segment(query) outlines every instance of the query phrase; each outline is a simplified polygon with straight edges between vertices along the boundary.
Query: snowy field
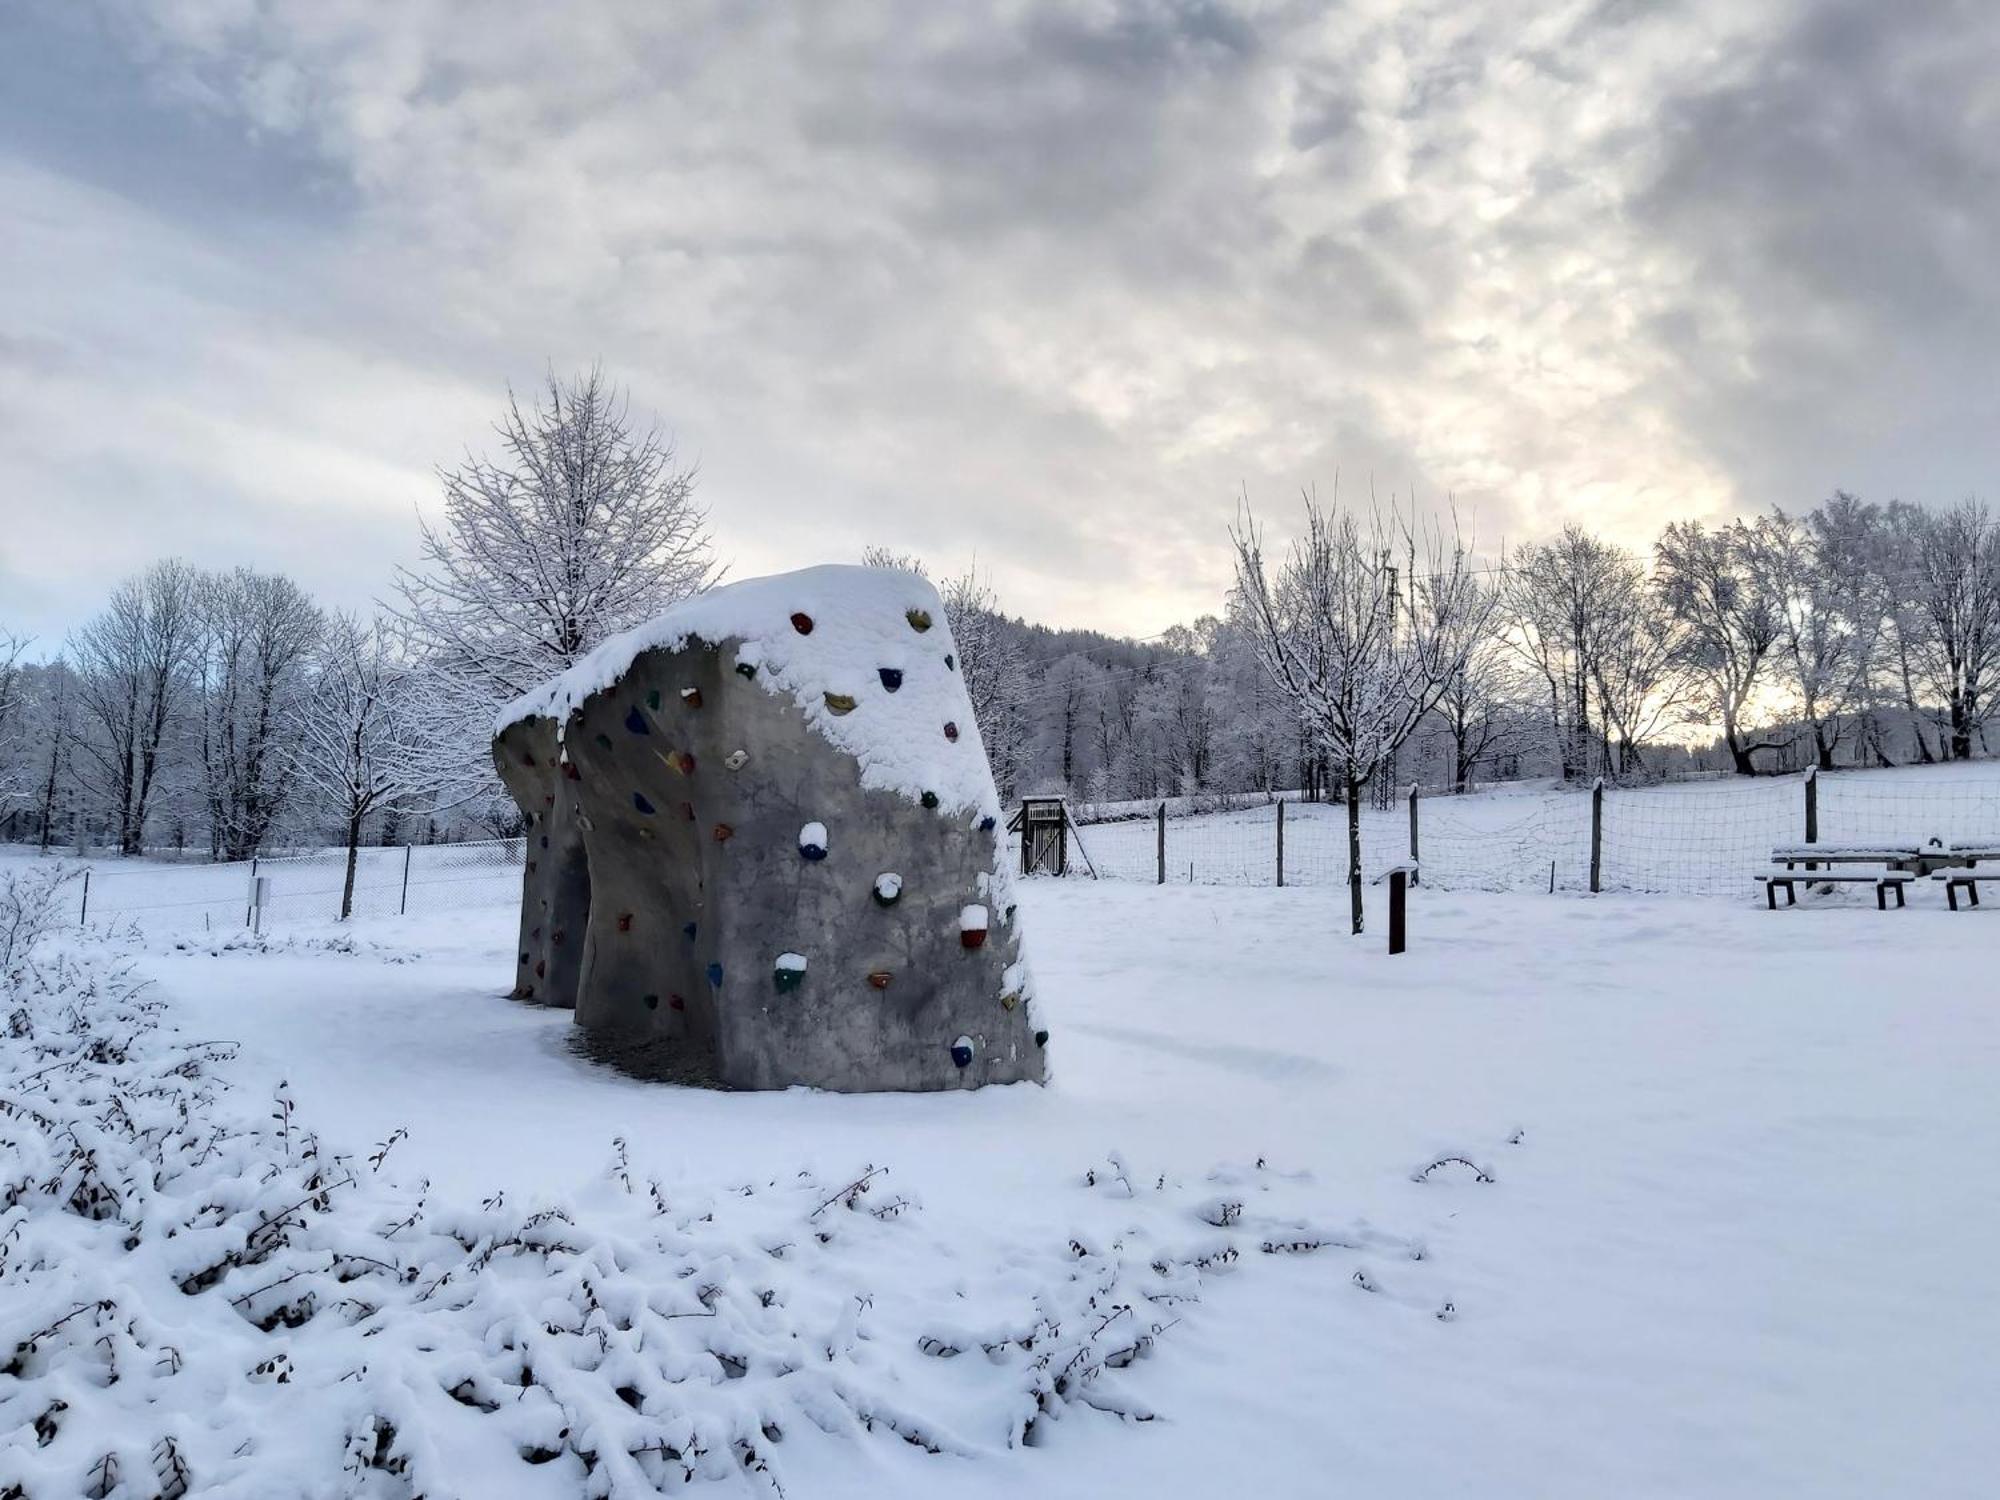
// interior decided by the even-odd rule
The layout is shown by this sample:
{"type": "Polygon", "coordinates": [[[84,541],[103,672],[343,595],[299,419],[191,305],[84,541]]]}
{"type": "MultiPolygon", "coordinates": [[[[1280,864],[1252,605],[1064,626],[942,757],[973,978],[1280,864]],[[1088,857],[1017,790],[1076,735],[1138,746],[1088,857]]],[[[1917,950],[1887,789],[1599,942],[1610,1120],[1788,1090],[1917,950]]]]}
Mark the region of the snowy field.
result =
{"type": "MultiPolygon", "coordinates": [[[[676,1202],[754,1184],[845,1183],[883,1167],[867,1201],[910,1209],[862,1228],[823,1273],[853,1299],[849,1334],[877,1340],[873,1377],[959,1437],[937,1456],[879,1436],[838,1442],[794,1427],[766,1455],[788,1496],[1380,1495],[1401,1497],[1983,1496],[2000,1464],[1989,1408],[2000,1312],[1988,1285],[2000,1205],[1986,1182],[2000,1148],[2000,910],[1878,912],[1842,902],[1778,914],[1711,900],[1419,892],[1410,954],[1390,960],[1377,937],[1337,938],[1334,892],[1041,881],[1025,887],[1027,929],[1051,1027],[1055,1083],[940,1096],[729,1095],[634,1082],[576,1056],[568,1016],[507,1001],[511,911],[362,923],[352,951],[328,951],[304,928],[260,951],[147,944],[132,957],[189,1035],[243,1043],[223,1074],[254,1101],[287,1079],[301,1124],[358,1156],[407,1128],[393,1161],[442,1200],[561,1204],[585,1212],[622,1137],[632,1178],[654,1178],[676,1202]],[[977,1355],[927,1360],[907,1346],[915,1330],[976,1325],[1012,1292],[1057,1284],[1075,1246],[1145,1258],[1167,1244],[1216,1257],[1170,1299],[1127,1315],[1158,1329],[1140,1360],[1104,1376],[1105,1411],[1074,1405],[1020,1448],[983,1423],[999,1368],[977,1355]]],[[[514,1466],[468,1495],[561,1494],[562,1465],[514,1466]]]]}

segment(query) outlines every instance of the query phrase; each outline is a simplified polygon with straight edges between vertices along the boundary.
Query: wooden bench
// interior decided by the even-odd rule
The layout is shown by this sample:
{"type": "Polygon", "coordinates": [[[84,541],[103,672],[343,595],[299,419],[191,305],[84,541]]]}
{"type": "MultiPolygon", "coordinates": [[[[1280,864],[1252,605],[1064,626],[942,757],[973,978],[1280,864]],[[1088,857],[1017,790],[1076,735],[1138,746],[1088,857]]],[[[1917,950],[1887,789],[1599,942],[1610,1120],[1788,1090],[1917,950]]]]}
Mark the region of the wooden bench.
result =
{"type": "MultiPolygon", "coordinates": [[[[1949,908],[1954,911],[1958,910],[1957,892],[1962,889],[1968,893],[1970,906],[1979,906],[1978,882],[1982,875],[1976,868],[1962,868],[1936,871],[1930,878],[1944,886],[1949,908]]],[[[1984,878],[2000,878],[1999,871],[1984,878]]]]}
{"type": "Polygon", "coordinates": [[[1916,877],[1904,871],[1821,871],[1801,872],[1789,870],[1757,875],[1756,880],[1765,888],[1769,909],[1777,910],[1777,892],[1781,887],[1785,892],[1787,906],[1796,906],[1796,884],[1866,884],[1875,886],[1879,910],[1887,910],[1887,896],[1893,889],[1899,909],[1906,906],[1905,888],[1916,877]]]}

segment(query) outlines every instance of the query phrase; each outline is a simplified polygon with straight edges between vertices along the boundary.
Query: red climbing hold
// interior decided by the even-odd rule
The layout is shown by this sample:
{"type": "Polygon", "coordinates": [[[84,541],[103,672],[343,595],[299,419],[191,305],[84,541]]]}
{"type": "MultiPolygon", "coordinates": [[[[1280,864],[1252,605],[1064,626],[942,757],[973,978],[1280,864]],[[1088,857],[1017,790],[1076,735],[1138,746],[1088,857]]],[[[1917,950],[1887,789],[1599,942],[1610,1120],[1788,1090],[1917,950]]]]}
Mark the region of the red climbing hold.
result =
{"type": "Polygon", "coordinates": [[[699,709],[702,705],[702,696],[698,687],[685,687],[680,690],[680,696],[685,706],[691,709],[699,709]]]}
{"type": "Polygon", "coordinates": [[[670,1008],[675,1011],[685,1011],[686,1003],[683,997],[677,994],[672,994],[669,1000],[670,1008]]]}
{"type": "Polygon", "coordinates": [[[807,635],[811,633],[814,627],[814,623],[810,616],[802,612],[795,612],[790,616],[790,620],[795,630],[802,635],[807,635]]]}
{"type": "Polygon", "coordinates": [[[632,913],[621,913],[617,920],[618,931],[630,932],[632,923],[632,913]]]}
{"type": "Polygon", "coordinates": [[[951,742],[956,742],[959,737],[959,730],[955,723],[947,721],[944,727],[944,734],[946,739],[951,742]]]}
{"type": "Polygon", "coordinates": [[[718,843],[723,843],[733,836],[734,829],[729,824],[716,824],[713,830],[713,838],[718,843]]]}

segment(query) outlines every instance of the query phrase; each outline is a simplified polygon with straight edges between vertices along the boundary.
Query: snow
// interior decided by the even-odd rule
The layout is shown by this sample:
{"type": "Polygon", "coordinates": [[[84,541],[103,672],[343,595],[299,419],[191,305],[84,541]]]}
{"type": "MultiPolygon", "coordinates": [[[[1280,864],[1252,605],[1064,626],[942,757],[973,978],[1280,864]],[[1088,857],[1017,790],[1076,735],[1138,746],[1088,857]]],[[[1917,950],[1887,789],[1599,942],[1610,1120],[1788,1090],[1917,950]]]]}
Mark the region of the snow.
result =
{"type": "Polygon", "coordinates": [[[719,1252],[793,1219],[788,1183],[841,1184],[886,1168],[866,1203],[911,1205],[892,1223],[856,1211],[837,1248],[776,1269],[806,1319],[850,1301],[838,1371],[952,1429],[966,1451],[941,1456],[794,1423],[767,1455],[788,1493],[833,1496],[1364,1494],[1565,1500],[1569,1497],[1983,1496],[2000,1453],[1985,1407],[2000,1319],[1984,1272],[2000,1211],[1981,1174],[2000,1146],[2000,1018],[1986,984],[2000,941],[1986,911],[1816,909],[1783,916],[1714,901],[1413,891],[1409,954],[1338,936],[1340,899],[1324,891],[1031,881],[1019,893],[1059,1072],[1051,1085],[936,1095],[727,1094],[632,1082],[572,1052],[568,1015],[504,1001],[510,913],[369,922],[362,949],[326,949],[308,931],[246,953],[151,945],[130,954],[186,1036],[241,1041],[225,1073],[254,1099],[287,1080],[300,1120],[357,1158],[406,1127],[391,1161],[444,1204],[559,1202],[625,1246],[640,1232],[605,1205],[604,1167],[622,1137],[629,1175],[718,1212],[702,1243],[719,1252]],[[1013,1299],[1058,1294],[1072,1237],[1131,1294],[1155,1248],[1231,1245],[1238,1258],[1200,1270],[1142,1361],[1105,1377],[1130,1422],[1082,1408],[1043,1426],[1037,1447],[1007,1447],[994,1420],[1022,1368],[953,1349],[990,1334],[1013,1299]]]}
{"type": "Polygon", "coordinates": [[[785,952],[778,955],[774,965],[776,969],[794,972],[804,972],[808,966],[807,956],[792,952],[785,952]]]}
{"type": "Polygon", "coordinates": [[[754,683],[791,697],[812,729],[859,761],[863,784],[917,798],[931,791],[942,811],[995,815],[1000,811],[966,689],[954,666],[956,649],[940,598],[928,580],[902,570],[828,565],[721,586],[676,605],[653,620],[609,640],[548,683],[507,705],[496,718],[496,732],[527,717],[546,716],[565,724],[572,706],[616,683],[640,654],[650,649],[683,650],[691,641],[738,642],[737,661],[755,666],[754,683]]]}

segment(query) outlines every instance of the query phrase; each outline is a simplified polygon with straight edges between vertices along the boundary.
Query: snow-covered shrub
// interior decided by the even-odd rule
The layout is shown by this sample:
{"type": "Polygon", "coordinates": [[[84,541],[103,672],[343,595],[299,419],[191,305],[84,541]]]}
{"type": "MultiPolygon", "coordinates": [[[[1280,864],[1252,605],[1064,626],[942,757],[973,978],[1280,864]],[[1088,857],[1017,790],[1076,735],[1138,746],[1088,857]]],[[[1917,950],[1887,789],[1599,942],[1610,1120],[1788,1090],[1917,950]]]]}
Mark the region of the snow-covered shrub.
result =
{"type": "Polygon", "coordinates": [[[20,868],[0,868],[0,973],[10,969],[60,923],[65,898],[64,889],[76,876],[75,868],[58,864],[20,868]]]}

